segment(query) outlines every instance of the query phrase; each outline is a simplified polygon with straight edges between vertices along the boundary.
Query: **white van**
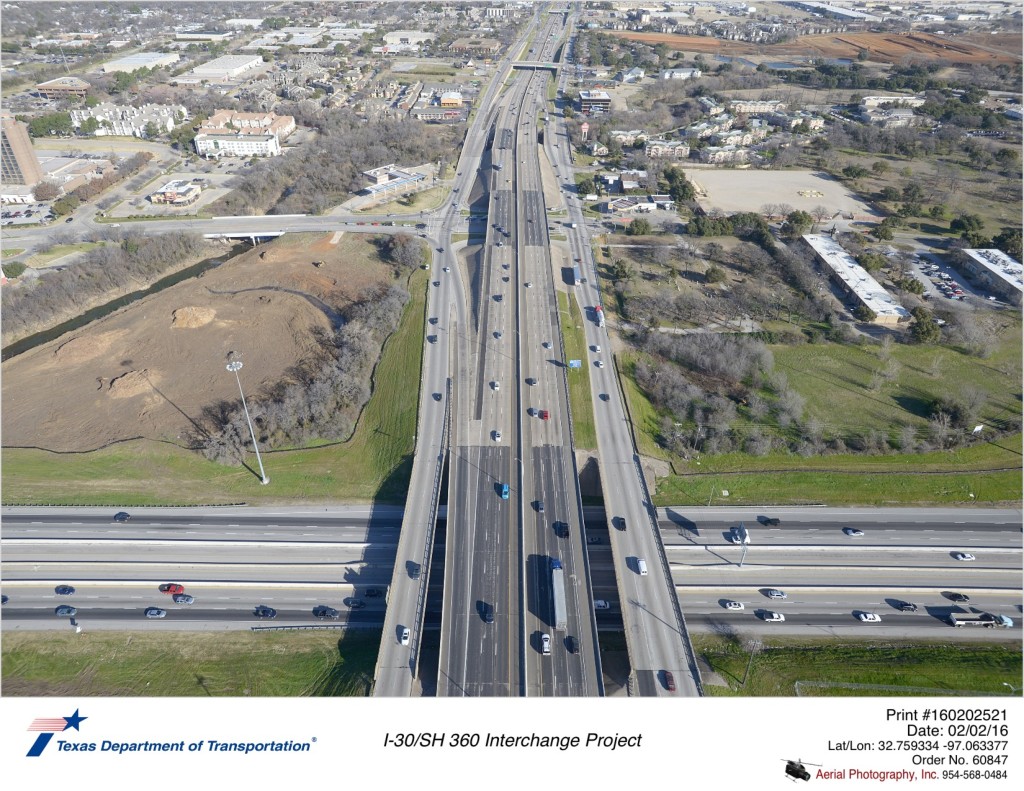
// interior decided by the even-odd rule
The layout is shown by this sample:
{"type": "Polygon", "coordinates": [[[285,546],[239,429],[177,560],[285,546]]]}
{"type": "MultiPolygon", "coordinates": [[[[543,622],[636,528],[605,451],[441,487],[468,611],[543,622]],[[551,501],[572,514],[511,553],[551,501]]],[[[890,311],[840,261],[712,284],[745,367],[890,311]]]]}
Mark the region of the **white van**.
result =
{"type": "Polygon", "coordinates": [[[648,570],[647,565],[645,560],[641,558],[637,558],[637,566],[640,576],[648,576],[648,570]]]}

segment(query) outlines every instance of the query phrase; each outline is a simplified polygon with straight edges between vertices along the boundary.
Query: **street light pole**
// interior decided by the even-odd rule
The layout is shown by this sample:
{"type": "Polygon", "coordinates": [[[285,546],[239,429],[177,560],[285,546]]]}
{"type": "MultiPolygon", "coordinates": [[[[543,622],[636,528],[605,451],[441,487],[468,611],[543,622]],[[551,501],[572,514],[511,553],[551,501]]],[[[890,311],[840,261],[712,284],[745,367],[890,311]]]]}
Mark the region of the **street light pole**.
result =
{"type": "Polygon", "coordinates": [[[249,414],[238,374],[238,372],[243,366],[241,361],[235,360],[226,365],[226,369],[235,374],[236,380],[238,384],[244,410],[250,432],[253,442],[261,477],[261,484],[265,485],[269,483],[269,477],[265,474],[258,448],[253,425],[249,414]]]}

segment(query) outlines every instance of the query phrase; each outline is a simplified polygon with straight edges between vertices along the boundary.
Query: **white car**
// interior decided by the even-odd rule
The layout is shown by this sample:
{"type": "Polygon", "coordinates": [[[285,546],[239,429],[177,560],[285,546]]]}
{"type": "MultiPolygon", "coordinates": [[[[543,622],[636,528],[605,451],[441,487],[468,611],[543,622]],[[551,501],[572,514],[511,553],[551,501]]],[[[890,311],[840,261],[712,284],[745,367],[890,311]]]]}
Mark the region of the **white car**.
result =
{"type": "Polygon", "coordinates": [[[877,623],[881,622],[881,618],[878,614],[869,612],[860,612],[857,616],[860,621],[868,623],[877,623]]]}
{"type": "Polygon", "coordinates": [[[491,388],[495,391],[498,391],[500,388],[500,383],[496,381],[492,381],[490,384],[491,388]]]}
{"type": "Polygon", "coordinates": [[[596,353],[600,353],[601,351],[601,346],[599,345],[593,345],[592,347],[592,351],[596,353]]]}
{"type": "Polygon", "coordinates": [[[400,641],[401,645],[409,645],[410,639],[410,629],[406,626],[402,631],[400,641]]]}
{"type": "Polygon", "coordinates": [[[609,602],[602,600],[594,600],[594,606],[595,610],[601,610],[603,611],[612,609],[609,602]]]}
{"type": "Polygon", "coordinates": [[[450,268],[446,266],[444,267],[443,268],[443,272],[447,273],[450,272],[450,268]]]}
{"type": "Polygon", "coordinates": [[[541,638],[541,650],[543,655],[551,655],[551,639],[549,634],[544,633],[541,638]]]}
{"type": "Polygon", "coordinates": [[[525,287],[528,288],[532,288],[532,284],[533,285],[531,281],[527,281],[525,284],[525,287]]]}
{"type": "Polygon", "coordinates": [[[786,593],[780,590],[776,589],[769,589],[766,593],[769,599],[778,600],[784,600],[788,598],[786,593]]]}
{"type": "Polygon", "coordinates": [[[496,430],[492,432],[494,442],[495,441],[500,441],[502,438],[502,434],[500,430],[496,430]]]}
{"type": "Polygon", "coordinates": [[[763,614],[763,620],[766,622],[773,622],[771,623],[784,622],[786,617],[781,613],[770,611],[765,611],[763,614]]]}
{"type": "Polygon", "coordinates": [[[545,349],[550,349],[552,344],[548,341],[544,341],[543,343],[542,341],[542,347],[545,349]]]}
{"type": "Polygon", "coordinates": [[[604,364],[602,360],[596,360],[595,365],[599,368],[603,368],[604,364]]]}
{"type": "Polygon", "coordinates": [[[737,601],[727,601],[725,605],[725,609],[732,611],[741,611],[745,609],[744,603],[737,601]]]}
{"type": "Polygon", "coordinates": [[[954,553],[954,558],[960,561],[973,561],[977,559],[973,554],[961,552],[954,553]]]}

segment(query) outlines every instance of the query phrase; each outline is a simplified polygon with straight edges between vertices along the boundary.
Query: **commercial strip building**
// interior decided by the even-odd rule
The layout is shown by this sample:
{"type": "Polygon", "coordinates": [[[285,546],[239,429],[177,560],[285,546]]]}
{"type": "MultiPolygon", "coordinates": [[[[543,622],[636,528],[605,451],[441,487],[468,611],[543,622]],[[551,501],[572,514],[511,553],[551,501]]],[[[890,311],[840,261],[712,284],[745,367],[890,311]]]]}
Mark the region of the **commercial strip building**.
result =
{"type": "Polygon", "coordinates": [[[172,65],[179,61],[179,55],[171,53],[143,52],[131,55],[105,63],[100,66],[100,71],[104,73],[123,72],[133,72],[142,68],[150,69],[172,65]]]}
{"type": "Polygon", "coordinates": [[[1013,305],[1021,306],[1024,293],[1024,266],[1020,263],[1000,250],[992,248],[964,249],[960,251],[964,254],[963,269],[984,288],[1013,305]]]}
{"type": "Polygon", "coordinates": [[[876,314],[873,323],[888,326],[894,326],[911,318],[910,313],[891,295],[861,266],[857,263],[843,247],[830,236],[824,235],[805,235],[801,238],[814,252],[834,282],[842,288],[847,295],[876,314]]]}
{"type": "Polygon", "coordinates": [[[386,45],[420,45],[424,43],[432,41],[436,38],[436,34],[427,32],[407,30],[399,30],[383,34],[383,40],[386,45]]]}
{"type": "Polygon", "coordinates": [[[648,195],[646,196],[627,196],[608,200],[604,206],[606,213],[650,213],[657,209],[669,211],[674,211],[676,205],[669,195],[648,195]]]}
{"type": "Polygon", "coordinates": [[[486,38],[461,38],[454,41],[448,49],[452,52],[467,55],[475,55],[479,57],[487,57],[497,55],[501,50],[502,46],[501,42],[494,39],[486,38]]]}

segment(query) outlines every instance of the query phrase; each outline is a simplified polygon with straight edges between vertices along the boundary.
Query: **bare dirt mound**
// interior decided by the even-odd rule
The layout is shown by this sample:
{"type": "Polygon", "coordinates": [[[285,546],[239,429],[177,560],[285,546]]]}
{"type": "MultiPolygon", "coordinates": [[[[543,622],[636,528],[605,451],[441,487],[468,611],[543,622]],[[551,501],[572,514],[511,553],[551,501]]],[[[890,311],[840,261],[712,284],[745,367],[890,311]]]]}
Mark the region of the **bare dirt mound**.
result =
{"type": "Polygon", "coordinates": [[[155,382],[151,383],[150,378],[150,372],[146,370],[137,371],[133,370],[114,378],[108,386],[108,395],[114,399],[130,398],[150,392],[154,389],[155,382]]]}
{"type": "Polygon", "coordinates": [[[216,311],[208,307],[187,306],[173,311],[171,324],[172,328],[194,328],[201,327],[211,322],[216,316],[216,311]]]}
{"type": "Polygon", "coordinates": [[[254,400],[287,377],[298,363],[323,357],[318,329],[330,335],[338,320],[337,308],[343,308],[366,287],[393,281],[391,268],[380,261],[372,241],[350,233],[336,247],[324,243],[326,235],[295,234],[252,249],[199,276],[142,299],[64,337],[4,361],[2,371],[2,438],[6,447],[38,447],[59,452],[86,451],[136,437],[164,440],[187,446],[203,422],[204,410],[222,401],[235,402],[239,386],[225,367],[229,355],[244,362],[240,375],[247,396],[254,400]],[[324,261],[320,269],[311,265],[313,260],[324,261]]]}
{"type": "Polygon", "coordinates": [[[74,364],[88,361],[107,353],[111,347],[125,336],[127,330],[82,334],[60,344],[53,352],[53,357],[59,364],[74,364]]]}

